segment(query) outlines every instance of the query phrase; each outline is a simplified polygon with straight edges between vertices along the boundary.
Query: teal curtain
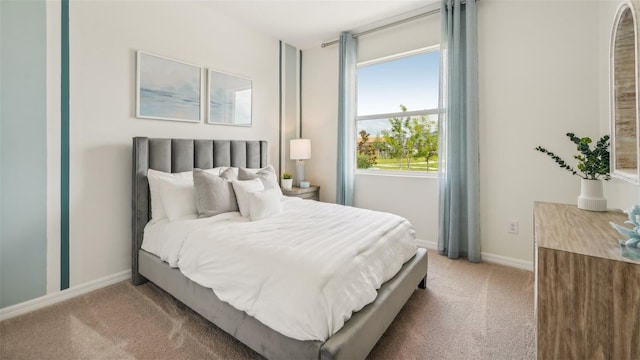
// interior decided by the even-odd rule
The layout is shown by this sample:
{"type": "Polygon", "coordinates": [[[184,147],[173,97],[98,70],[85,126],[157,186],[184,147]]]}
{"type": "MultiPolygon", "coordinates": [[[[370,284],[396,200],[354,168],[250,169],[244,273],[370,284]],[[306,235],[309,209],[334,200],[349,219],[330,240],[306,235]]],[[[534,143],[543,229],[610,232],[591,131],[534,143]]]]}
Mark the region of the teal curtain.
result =
{"type": "Polygon", "coordinates": [[[465,4],[458,0],[443,0],[441,6],[442,37],[441,42],[441,63],[439,129],[439,222],[438,249],[440,254],[453,258],[465,256],[472,262],[480,262],[479,185],[478,94],[477,17],[476,0],[466,0],[465,4]]]}
{"type": "Polygon", "coordinates": [[[356,85],[357,41],[350,32],[341,33],[339,47],[339,93],[338,134],[338,141],[337,196],[336,203],[351,206],[353,205],[354,192],[355,152],[355,144],[356,140],[355,129],[356,105],[356,85]]]}

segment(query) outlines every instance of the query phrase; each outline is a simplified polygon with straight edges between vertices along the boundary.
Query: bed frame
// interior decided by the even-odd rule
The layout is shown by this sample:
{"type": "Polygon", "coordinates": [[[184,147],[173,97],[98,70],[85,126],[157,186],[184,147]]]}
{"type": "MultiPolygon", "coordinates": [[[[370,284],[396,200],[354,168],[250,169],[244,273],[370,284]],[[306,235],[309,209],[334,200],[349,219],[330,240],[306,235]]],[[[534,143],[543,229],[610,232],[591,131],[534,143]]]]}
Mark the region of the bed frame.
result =
{"type": "Polygon", "coordinates": [[[267,166],[267,141],[215,140],[157,139],[136,136],[133,141],[132,231],[132,282],[136,285],[151,281],[223,330],[236,338],[255,351],[269,359],[364,359],[374,346],[418,285],[421,289],[426,287],[427,258],[425,249],[418,249],[414,257],[409,260],[394,277],[382,285],[375,301],[354,314],[339,331],[325,341],[301,341],[287,337],[271,329],[247,314],[218,299],[214,292],[188,279],[177,268],[172,268],[156,256],[141,249],[144,228],[150,218],[150,198],[147,171],[151,169],[167,172],[178,172],[189,171],[196,167],[205,169],[222,166],[257,168],[267,166]]]}

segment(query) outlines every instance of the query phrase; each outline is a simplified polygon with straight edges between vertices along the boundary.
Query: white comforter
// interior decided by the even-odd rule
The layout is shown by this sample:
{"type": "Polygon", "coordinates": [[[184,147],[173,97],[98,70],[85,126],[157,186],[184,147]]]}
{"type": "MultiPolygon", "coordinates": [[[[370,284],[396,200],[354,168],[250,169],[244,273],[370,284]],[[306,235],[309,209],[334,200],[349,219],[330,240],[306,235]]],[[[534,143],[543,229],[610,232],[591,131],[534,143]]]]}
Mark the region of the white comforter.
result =
{"type": "Polygon", "coordinates": [[[206,219],[191,219],[151,225],[145,231],[145,239],[142,248],[159,256],[173,266],[177,265],[185,276],[203,286],[211,288],[220,299],[249,314],[271,328],[291,338],[302,340],[325,340],[340,329],[353,313],[376,299],[378,287],[397,273],[403,264],[413,256],[416,250],[415,233],[411,224],[404,218],[391,214],[292,198],[283,198],[284,212],[260,221],[250,222],[235,213],[229,213],[206,219]]]}

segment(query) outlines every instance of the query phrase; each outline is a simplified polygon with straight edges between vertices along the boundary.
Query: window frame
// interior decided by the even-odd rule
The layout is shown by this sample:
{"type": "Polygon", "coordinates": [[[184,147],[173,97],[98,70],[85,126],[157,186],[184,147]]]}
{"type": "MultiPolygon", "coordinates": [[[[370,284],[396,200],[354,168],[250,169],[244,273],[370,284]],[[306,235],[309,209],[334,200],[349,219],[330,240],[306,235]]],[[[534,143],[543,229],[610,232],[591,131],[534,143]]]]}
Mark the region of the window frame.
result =
{"type": "MultiPolygon", "coordinates": [[[[358,125],[359,121],[376,120],[386,119],[398,117],[439,115],[439,107],[429,109],[389,113],[364,115],[360,116],[356,114],[354,121],[354,133],[358,135],[358,125]]],[[[372,175],[421,178],[434,178],[438,176],[438,172],[423,171],[395,170],[365,169],[358,168],[356,162],[355,167],[355,175],[372,175]]],[[[400,59],[426,53],[433,51],[440,51],[440,44],[431,46],[370,60],[364,61],[356,64],[357,69],[400,59]]],[[[437,124],[440,129],[440,118],[438,117],[437,124]]]]}

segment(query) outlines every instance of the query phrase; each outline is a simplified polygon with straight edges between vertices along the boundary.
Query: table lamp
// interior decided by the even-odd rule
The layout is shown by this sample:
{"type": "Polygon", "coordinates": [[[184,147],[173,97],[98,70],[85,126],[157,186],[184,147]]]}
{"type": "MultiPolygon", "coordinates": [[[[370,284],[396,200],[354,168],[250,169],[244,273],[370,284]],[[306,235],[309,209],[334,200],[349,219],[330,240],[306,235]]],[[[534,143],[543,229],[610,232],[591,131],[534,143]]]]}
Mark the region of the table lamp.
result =
{"type": "Polygon", "coordinates": [[[310,139],[294,139],[290,141],[290,160],[296,160],[296,184],[301,187],[301,182],[305,182],[305,174],[304,159],[310,159],[311,148],[311,144],[310,139]]]}

